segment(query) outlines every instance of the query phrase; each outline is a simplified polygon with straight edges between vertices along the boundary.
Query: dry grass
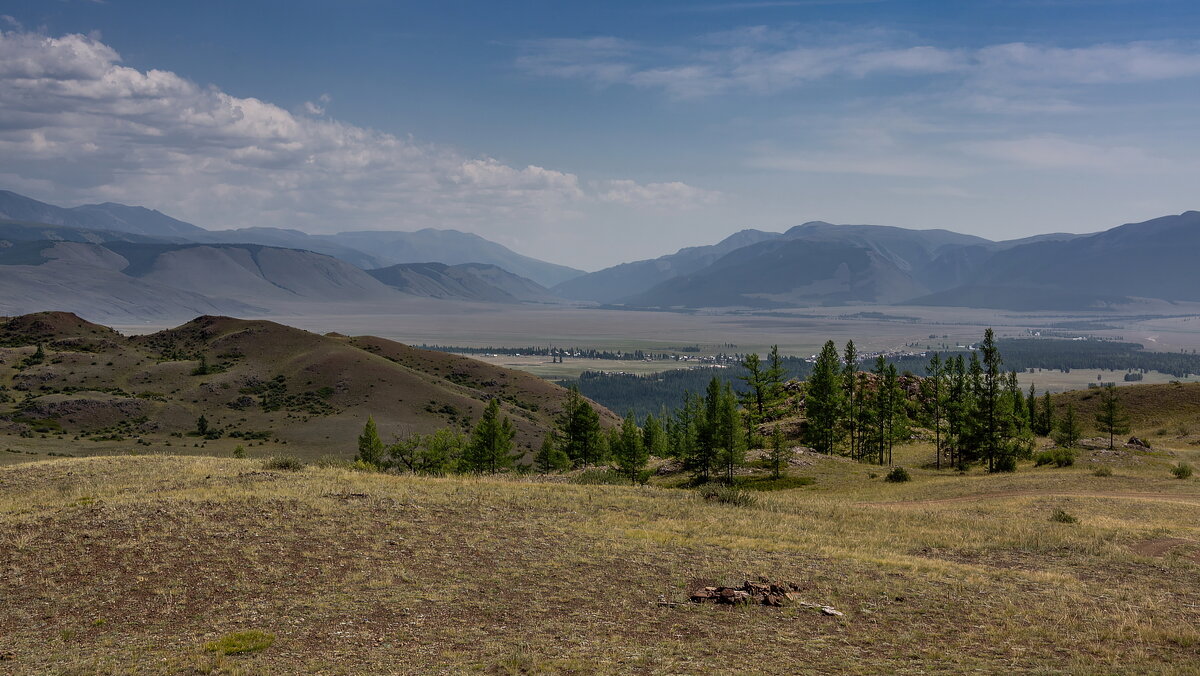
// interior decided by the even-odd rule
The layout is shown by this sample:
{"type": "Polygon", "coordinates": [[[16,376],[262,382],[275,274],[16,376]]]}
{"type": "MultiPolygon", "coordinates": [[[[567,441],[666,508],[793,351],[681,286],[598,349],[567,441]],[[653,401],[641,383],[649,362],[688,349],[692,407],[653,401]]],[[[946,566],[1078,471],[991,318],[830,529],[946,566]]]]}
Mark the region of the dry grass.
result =
{"type": "Polygon", "coordinates": [[[258,462],[191,457],[67,459],[0,468],[0,653],[13,656],[0,665],[17,673],[805,673],[1000,673],[1193,673],[1200,668],[1200,637],[1196,620],[1200,493],[1197,480],[1177,481],[1159,466],[1120,467],[1112,477],[1094,477],[1088,467],[1028,470],[1004,476],[938,474],[913,468],[913,482],[890,485],[861,465],[830,460],[804,469],[818,480],[812,487],[759,494],[752,509],[705,502],[693,492],[646,487],[587,486],[469,478],[422,479],[311,468],[296,472],[265,471],[258,462]],[[799,583],[807,600],[836,606],[846,617],[834,618],[800,608],[660,607],[658,599],[681,600],[691,579],[731,581],[756,575],[799,583]],[[274,634],[274,644],[257,652],[222,657],[204,646],[242,630],[274,634]],[[1050,521],[1057,508],[1080,518],[1074,525],[1050,521]]]}

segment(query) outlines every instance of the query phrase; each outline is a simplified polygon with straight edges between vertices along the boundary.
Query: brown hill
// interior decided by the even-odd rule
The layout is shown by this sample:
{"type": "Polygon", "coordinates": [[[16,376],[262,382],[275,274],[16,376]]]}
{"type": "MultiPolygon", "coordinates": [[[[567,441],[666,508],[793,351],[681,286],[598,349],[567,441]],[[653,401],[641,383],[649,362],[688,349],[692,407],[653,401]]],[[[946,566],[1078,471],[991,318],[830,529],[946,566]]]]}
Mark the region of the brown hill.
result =
{"type": "MultiPolygon", "coordinates": [[[[0,366],[0,436],[0,446],[49,449],[75,435],[92,440],[91,445],[76,443],[69,450],[123,451],[202,449],[204,453],[227,453],[237,444],[249,445],[252,454],[284,452],[310,457],[354,454],[356,437],[368,415],[375,417],[384,441],[446,427],[468,430],[490,399],[498,397],[517,428],[517,446],[535,448],[561,411],[567,391],[536,377],[459,356],[420,350],[377,337],[322,336],[271,322],[205,315],[174,329],[129,338],[64,312],[21,316],[0,325],[0,366]],[[220,435],[195,435],[201,414],[220,435]],[[31,363],[37,344],[45,346],[43,362],[31,363]]],[[[601,411],[606,424],[617,420],[608,410],[601,411]]]]}

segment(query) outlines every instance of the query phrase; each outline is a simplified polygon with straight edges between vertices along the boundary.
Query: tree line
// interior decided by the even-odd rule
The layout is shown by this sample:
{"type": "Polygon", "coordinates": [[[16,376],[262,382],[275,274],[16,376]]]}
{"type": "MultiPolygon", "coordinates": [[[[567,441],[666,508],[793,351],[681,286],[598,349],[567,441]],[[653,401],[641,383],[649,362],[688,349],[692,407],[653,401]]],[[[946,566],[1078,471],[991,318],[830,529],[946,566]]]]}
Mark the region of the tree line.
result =
{"type": "MultiPolygon", "coordinates": [[[[1031,457],[1035,436],[1052,436],[1061,446],[1072,448],[1083,434],[1072,406],[1057,421],[1051,395],[1019,388],[1016,371],[1006,370],[993,331],[988,328],[978,349],[967,355],[933,353],[925,364],[923,377],[899,373],[896,364],[880,356],[864,371],[853,340],[840,353],[833,340],[825,343],[804,383],[793,382],[776,345],[764,359],[754,352],[744,357],[737,376],[740,386],[735,389],[729,380],[711,376],[701,392],[684,394],[680,406],[640,416],[630,411],[619,425],[604,429],[598,412],[576,387],[569,388],[564,407],[529,463],[521,464],[513,443],[515,429],[493,398],[469,434],[445,429],[384,445],[370,419],[359,438],[356,460],[371,466],[425,474],[494,473],[513,469],[545,473],[608,463],[632,482],[646,482],[648,461],[652,456],[674,460],[699,483],[716,479],[731,482],[750,448],[764,448],[764,462],[775,477],[781,476],[796,438],[820,453],[844,455],[866,463],[892,464],[894,445],[910,440],[914,426],[926,429],[933,438],[937,468],[982,464],[990,471],[1013,471],[1018,460],[1031,457]]],[[[1096,425],[1111,441],[1130,427],[1115,388],[1104,388],[1096,425]]]]}

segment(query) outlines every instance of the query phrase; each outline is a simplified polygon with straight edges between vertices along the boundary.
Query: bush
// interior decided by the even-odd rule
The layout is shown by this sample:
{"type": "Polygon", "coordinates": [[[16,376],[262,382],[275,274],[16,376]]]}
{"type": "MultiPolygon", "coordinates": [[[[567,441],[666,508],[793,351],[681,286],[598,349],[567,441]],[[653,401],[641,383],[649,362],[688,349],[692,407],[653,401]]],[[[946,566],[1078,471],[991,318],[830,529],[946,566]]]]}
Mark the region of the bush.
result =
{"type": "Polygon", "coordinates": [[[1093,471],[1093,475],[1099,477],[1110,477],[1114,475],[1111,468],[1107,466],[1102,466],[1097,468],[1093,471]]]}
{"type": "Polygon", "coordinates": [[[275,640],[275,635],[255,630],[249,631],[235,632],[227,634],[216,641],[208,643],[204,648],[208,651],[228,655],[241,654],[263,650],[271,646],[275,640]]]}
{"type": "Polygon", "coordinates": [[[992,471],[997,473],[1002,472],[1015,472],[1017,469],[1017,461],[1015,456],[1011,455],[1003,455],[996,458],[994,464],[992,471]]]}
{"type": "Polygon", "coordinates": [[[750,507],[756,504],[755,498],[747,491],[737,486],[722,484],[707,484],[700,489],[700,496],[706,501],[742,507],[750,507]]]}
{"type": "Polygon", "coordinates": [[[263,464],[264,469],[272,470],[291,471],[299,471],[305,468],[305,463],[297,458],[290,456],[275,456],[265,460],[263,464]]]}
{"type": "Polygon", "coordinates": [[[910,475],[904,467],[896,466],[884,477],[884,481],[897,483],[910,481],[911,479],[910,475]]]}
{"type": "Polygon", "coordinates": [[[1039,452],[1034,455],[1035,466],[1040,466],[1053,464],[1057,467],[1066,467],[1074,464],[1076,457],[1074,450],[1064,448],[1056,448],[1039,452]]]}
{"type": "Polygon", "coordinates": [[[1061,508],[1057,508],[1050,517],[1050,521],[1060,523],[1071,524],[1078,523],[1078,518],[1072,515],[1061,508]]]}
{"type": "Polygon", "coordinates": [[[1172,467],[1171,472],[1176,479],[1186,479],[1192,476],[1193,472],[1193,467],[1189,464],[1180,461],[1176,466],[1172,467]]]}

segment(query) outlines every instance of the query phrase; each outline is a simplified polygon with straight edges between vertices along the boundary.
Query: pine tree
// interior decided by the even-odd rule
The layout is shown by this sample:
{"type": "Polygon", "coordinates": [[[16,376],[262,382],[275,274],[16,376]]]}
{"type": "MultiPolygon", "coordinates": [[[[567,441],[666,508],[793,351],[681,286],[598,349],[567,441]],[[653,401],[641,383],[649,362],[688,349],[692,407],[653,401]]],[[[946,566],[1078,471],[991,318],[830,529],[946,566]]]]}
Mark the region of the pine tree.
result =
{"type": "Polygon", "coordinates": [[[642,428],[643,432],[643,442],[648,454],[657,457],[666,457],[668,450],[667,439],[662,426],[658,418],[651,414],[647,414],[645,421],[642,428]]]}
{"type": "Polygon", "coordinates": [[[1082,426],[1078,421],[1074,409],[1073,404],[1068,403],[1063,417],[1058,421],[1054,436],[1054,439],[1057,444],[1065,448],[1073,448],[1082,437],[1082,426]]]}
{"type": "Polygon", "coordinates": [[[769,451],[767,457],[768,464],[772,473],[772,477],[778,479],[783,475],[783,470],[792,454],[791,448],[787,446],[782,430],[782,424],[776,423],[772,428],[769,451]]]}
{"type": "Polygon", "coordinates": [[[513,440],[515,436],[515,429],[507,416],[500,417],[499,399],[492,399],[474,428],[471,439],[462,456],[462,465],[467,472],[496,474],[500,470],[511,466],[515,459],[513,452],[513,440]]]}
{"type": "Polygon", "coordinates": [[[570,457],[555,443],[554,434],[547,433],[544,438],[542,444],[534,458],[534,469],[539,473],[544,474],[564,470],[570,466],[570,457]]]}
{"type": "Polygon", "coordinates": [[[929,377],[922,383],[925,390],[923,400],[928,425],[934,431],[935,441],[936,468],[941,469],[943,450],[942,440],[943,424],[943,419],[945,415],[944,368],[940,355],[935,352],[932,356],[926,370],[929,377]]]}
{"type": "Polygon", "coordinates": [[[767,373],[763,368],[759,355],[753,351],[745,356],[741,364],[748,374],[738,378],[745,383],[747,389],[742,393],[740,400],[745,412],[743,417],[745,422],[747,446],[754,446],[754,431],[757,425],[765,420],[767,403],[770,385],[766,379],[767,373]]]}
{"type": "Polygon", "coordinates": [[[980,347],[982,355],[983,376],[981,388],[978,395],[981,427],[980,441],[987,460],[989,472],[995,469],[997,457],[1001,452],[1003,416],[1001,396],[1002,381],[1004,377],[1001,371],[1002,362],[992,329],[988,327],[980,347]]]}
{"type": "Polygon", "coordinates": [[[845,412],[844,421],[849,443],[849,456],[860,459],[860,429],[861,403],[862,393],[859,387],[857,349],[852,339],[846,343],[843,356],[843,383],[845,412]]]}
{"type": "Polygon", "coordinates": [[[204,415],[200,415],[196,422],[196,432],[201,436],[205,436],[209,430],[209,424],[207,419],[204,415]]]}
{"type": "Polygon", "coordinates": [[[698,403],[692,415],[695,427],[695,441],[684,461],[686,467],[701,481],[707,481],[717,463],[721,428],[720,412],[723,392],[720,381],[714,376],[708,384],[704,397],[698,403]]]}
{"type": "Polygon", "coordinates": [[[588,401],[580,395],[577,388],[571,387],[563,411],[558,420],[559,433],[563,444],[563,450],[576,465],[586,465],[599,462],[603,455],[601,428],[598,414],[588,401]]]}
{"type": "Polygon", "coordinates": [[[784,384],[787,376],[787,372],[783,364],[778,345],[772,345],[768,357],[768,367],[763,378],[766,384],[765,420],[771,420],[777,418],[781,413],[780,409],[785,398],[784,384]]]}
{"type": "Polygon", "coordinates": [[[827,341],[818,357],[812,373],[808,380],[805,395],[806,437],[810,445],[819,453],[832,454],[835,448],[842,411],[841,367],[838,353],[833,341],[827,341]]]}
{"type": "Polygon", "coordinates": [[[634,415],[631,411],[625,418],[619,431],[614,436],[611,454],[620,472],[629,477],[632,482],[637,483],[648,461],[648,453],[644,443],[643,432],[638,426],[634,415]]]}
{"type": "Polygon", "coordinates": [[[1040,428],[1039,414],[1038,409],[1038,400],[1035,385],[1031,384],[1026,399],[1028,424],[1031,430],[1036,434],[1040,428]]]}
{"type": "Polygon", "coordinates": [[[734,473],[737,468],[744,464],[745,454],[745,447],[739,431],[741,417],[732,387],[727,382],[720,394],[717,410],[716,420],[713,432],[717,450],[716,460],[718,465],[724,469],[727,483],[733,483],[734,473]]]}
{"type": "Polygon", "coordinates": [[[1115,435],[1128,433],[1131,429],[1129,416],[1125,413],[1116,388],[1110,385],[1101,389],[1100,398],[1100,408],[1095,417],[1099,431],[1109,437],[1109,450],[1113,449],[1115,435]]]}
{"type": "Polygon", "coordinates": [[[362,462],[375,467],[382,467],[383,458],[385,450],[384,444],[380,438],[373,417],[369,417],[362,432],[358,438],[358,451],[355,459],[362,462]]]}
{"type": "Polygon", "coordinates": [[[1043,394],[1042,399],[1043,400],[1038,433],[1043,436],[1048,436],[1052,434],[1055,428],[1054,412],[1051,393],[1047,391],[1043,394]]]}

